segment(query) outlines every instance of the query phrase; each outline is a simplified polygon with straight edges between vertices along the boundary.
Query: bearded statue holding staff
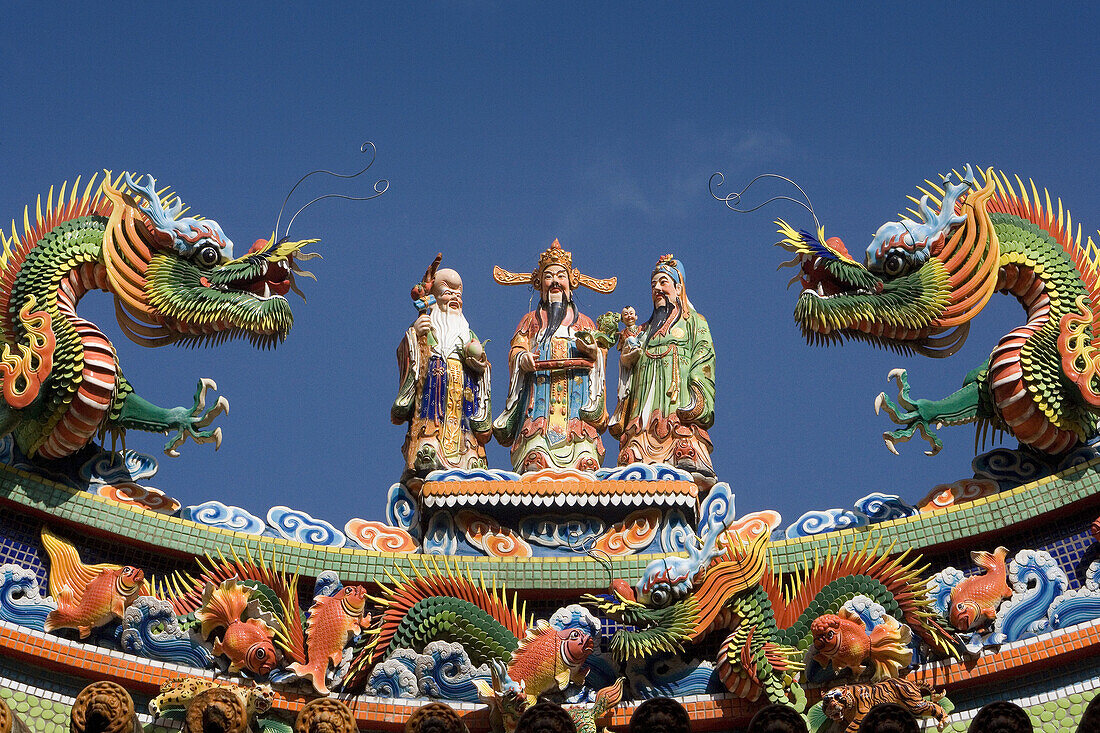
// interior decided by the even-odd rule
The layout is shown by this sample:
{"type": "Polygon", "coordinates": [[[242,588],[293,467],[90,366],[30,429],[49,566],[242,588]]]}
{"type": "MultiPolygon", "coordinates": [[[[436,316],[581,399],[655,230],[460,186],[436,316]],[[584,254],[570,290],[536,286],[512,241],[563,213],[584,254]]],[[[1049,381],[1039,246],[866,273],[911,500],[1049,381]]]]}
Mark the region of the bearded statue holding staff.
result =
{"type": "Polygon", "coordinates": [[[714,377],[715,355],[707,320],[693,308],[686,294],[685,271],[682,263],[671,255],[660,257],[653,271],[651,285],[654,310],[649,320],[638,328],[637,335],[621,342],[619,401],[608,431],[620,441],[619,466],[634,463],[664,463],[680,467],[713,481],[714,475],[710,455],[713,447],[707,431],[713,425],[715,388],[714,377]]]}
{"type": "Polygon", "coordinates": [[[400,374],[400,390],[391,410],[393,424],[408,423],[408,433],[402,450],[407,462],[403,481],[415,476],[419,478],[436,469],[469,469],[486,467],[484,445],[491,436],[490,367],[483,348],[462,313],[462,280],[453,269],[437,269],[443,255],[438,255],[421,282],[411,292],[420,314],[406,333],[397,351],[400,374]]]}
{"type": "Polygon", "coordinates": [[[510,446],[513,469],[520,473],[547,468],[598,470],[605,452],[600,437],[607,424],[606,395],[606,345],[595,339],[595,324],[577,309],[572,298],[575,287],[584,286],[606,295],[614,290],[616,279],[598,280],[582,274],[572,266],[571,256],[556,239],[540,257],[537,269],[530,273],[513,273],[494,266],[494,281],[506,285],[531,285],[539,291],[540,299],[537,309],[523,316],[511,341],[509,360],[509,390],[505,409],[493,423],[493,433],[502,445],[510,446]]]}

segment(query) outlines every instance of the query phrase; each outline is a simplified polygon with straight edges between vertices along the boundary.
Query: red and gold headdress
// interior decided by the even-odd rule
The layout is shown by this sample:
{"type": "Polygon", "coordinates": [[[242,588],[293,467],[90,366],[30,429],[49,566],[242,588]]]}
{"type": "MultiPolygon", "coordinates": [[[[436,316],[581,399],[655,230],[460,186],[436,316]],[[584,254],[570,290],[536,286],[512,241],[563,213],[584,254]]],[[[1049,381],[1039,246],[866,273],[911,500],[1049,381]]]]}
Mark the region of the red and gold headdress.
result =
{"type": "Polygon", "coordinates": [[[505,270],[498,266],[494,266],[493,277],[498,284],[507,285],[526,285],[539,286],[543,270],[548,266],[556,265],[563,267],[569,274],[570,284],[573,289],[582,286],[604,294],[609,294],[615,289],[617,281],[615,277],[604,279],[598,279],[583,274],[572,266],[571,253],[563,249],[556,238],[548,249],[540,255],[538,265],[531,273],[516,273],[505,270]]]}

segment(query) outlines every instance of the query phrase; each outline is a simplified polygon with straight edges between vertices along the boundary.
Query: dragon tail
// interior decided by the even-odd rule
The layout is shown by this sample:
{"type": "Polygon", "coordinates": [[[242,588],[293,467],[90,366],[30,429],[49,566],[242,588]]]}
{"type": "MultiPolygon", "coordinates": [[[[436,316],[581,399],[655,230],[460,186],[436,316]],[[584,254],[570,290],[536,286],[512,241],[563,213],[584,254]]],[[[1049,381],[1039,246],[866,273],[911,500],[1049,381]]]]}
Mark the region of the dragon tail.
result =
{"type": "Polygon", "coordinates": [[[445,560],[441,562],[434,558],[424,560],[423,568],[412,563],[412,578],[399,569],[400,580],[387,572],[393,586],[384,586],[379,597],[371,597],[372,601],[385,608],[380,620],[378,633],[356,656],[346,677],[345,691],[365,683],[368,670],[389,651],[391,646],[418,647],[433,639],[479,638],[484,652],[476,662],[507,658],[526,634],[529,624],[526,615],[526,604],[518,605],[518,596],[494,584],[488,588],[482,575],[475,581],[470,574],[445,560]]]}
{"type": "Polygon", "coordinates": [[[828,613],[837,613],[844,603],[857,595],[867,595],[905,623],[927,644],[951,656],[957,656],[960,652],[956,639],[944,626],[934,608],[921,574],[928,568],[920,564],[920,556],[911,557],[908,550],[892,557],[893,544],[884,549],[869,538],[863,545],[846,548],[843,544],[827,547],[823,555],[815,550],[812,561],[786,581],[771,573],[765,574],[760,583],[773,609],[781,640],[789,642],[809,639],[809,626],[813,619],[828,613]]]}

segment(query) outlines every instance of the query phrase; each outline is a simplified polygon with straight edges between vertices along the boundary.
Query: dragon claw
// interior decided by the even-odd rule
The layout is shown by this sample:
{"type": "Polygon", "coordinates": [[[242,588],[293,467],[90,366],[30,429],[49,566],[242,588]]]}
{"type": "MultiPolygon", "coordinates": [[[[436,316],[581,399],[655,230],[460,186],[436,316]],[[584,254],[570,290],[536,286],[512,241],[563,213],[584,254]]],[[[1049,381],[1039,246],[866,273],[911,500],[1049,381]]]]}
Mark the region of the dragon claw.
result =
{"type": "Polygon", "coordinates": [[[875,398],[875,411],[878,415],[883,409],[894,423],[904,426],[896,430],[884,432],[883,438],[888,450],[899,456],[896,444],[910,440],[917,431],[930,444],[930,450],[924,451],[927,456],[934,456],[942,449],[943,444],[936,434],[936,429],[942,426],[942,422],[926,415],[920,407],[930,404],[926,400],[911,401],[910,390],[906,369],[894,369],[889,372],[888,379],[895,381],[898,387],[898,397],[896,403],[883,392],[875,398]]]}
{"type": "MultiPolygon", "coordinates": [[[[216,450],[220,449],[222,441],[222,427],[209,429],[210,424],[221,415],[227,415],[229,411],[229,401],[223,396],[219,396],[213,405],[207,410],[207,395],[209,391],[217,389],[216,381],[208,378],[201,378],[197,387],[192,408],[188,411],[173,425],[175,432],[169,432],[169,439],[164,448],[166,454],[172,457],[179,457],[178,449],[186,440],[189,435],[196,444],[213,443],[216,450]]],[[[188,408],[178,408],[182,412],[188,408]]]]}

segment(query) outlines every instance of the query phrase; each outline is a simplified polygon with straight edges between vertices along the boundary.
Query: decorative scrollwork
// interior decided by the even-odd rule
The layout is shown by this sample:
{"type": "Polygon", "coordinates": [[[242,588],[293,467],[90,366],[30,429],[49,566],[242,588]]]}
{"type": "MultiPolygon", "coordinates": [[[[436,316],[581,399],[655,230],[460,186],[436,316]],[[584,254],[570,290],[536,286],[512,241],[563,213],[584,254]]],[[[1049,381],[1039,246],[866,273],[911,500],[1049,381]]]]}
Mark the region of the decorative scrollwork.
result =
{"type": "MultiPolygon", "coordinates": [[[[989,704],[981,708],[973,720],[969,729],[970,733],[1030,733],[1033,727],[1027,713],[1018,705],[1005,701],[997,701],[989,704]]],[[[1089,729],[1082,727],[1078,729],[1082,731],[1089,729]]],[[[1082,726],[1085,721],[1082,717],[1082,726]]]]}
{"type": "Polygon", "coordinates": [[[407,720],[405,726],[405,733],[467,733],[467,727],[455,710],[444,703],[434,702],[423,706],[411,715],[407,720]]]}
{"type": "Polygon", "coordinates": [[[133,700],[127,691],[121,686],[113,682],[101,681],[86,686],[78,695],[72,707],[70,717],[70,732],[75,733],[129,733],[135,728],[135,712],[133,700]]]}
{"type": "Polygon", "coordinates": [[[294,733],[356,733],[357,729],[355,718],[350,708],[344,702],[330,698],[319,698],[311,701],[302,708],[294,723],[294,733]]]}
{"type": "Polygon", "coordinates": [[[662,730],[668,733],[690,733],[690,717],[685,708],[679,703],[669,698],[660,697],[649,700],[636,708],[630,720],[629,733],[645,733],[656,730],[662,730]]]}
{"type": "Polygon", "coordinates": [[[873,706],[864,717],[859,727],[860,733],[918,733],[919,729],[916,717],[902,706],[895,703],[885,703],[873,706]]]}
{"type": "Polygon", "coordinates": [[[193,698],[187,706],[183,728],[186,733],[246,733],[249,729],[249,716],[244,704],[237,695],[227,689],[211,689],[203,692],[193,698]]]}
{"type": "Polygon", "coordinates": [[[808,729],[805,719],[791,706],[779,704],[771,704],[758,711],[751,720],[746,733],[807,733],[808,729]]]}
{"type": "Polygon", "coordinates": [[[526,710],[520,718],[516,727],[515,733],[576,733],[576,727],[571,715],[562,707],[554,703],[544,700],[537,703],[526,710]]]}

